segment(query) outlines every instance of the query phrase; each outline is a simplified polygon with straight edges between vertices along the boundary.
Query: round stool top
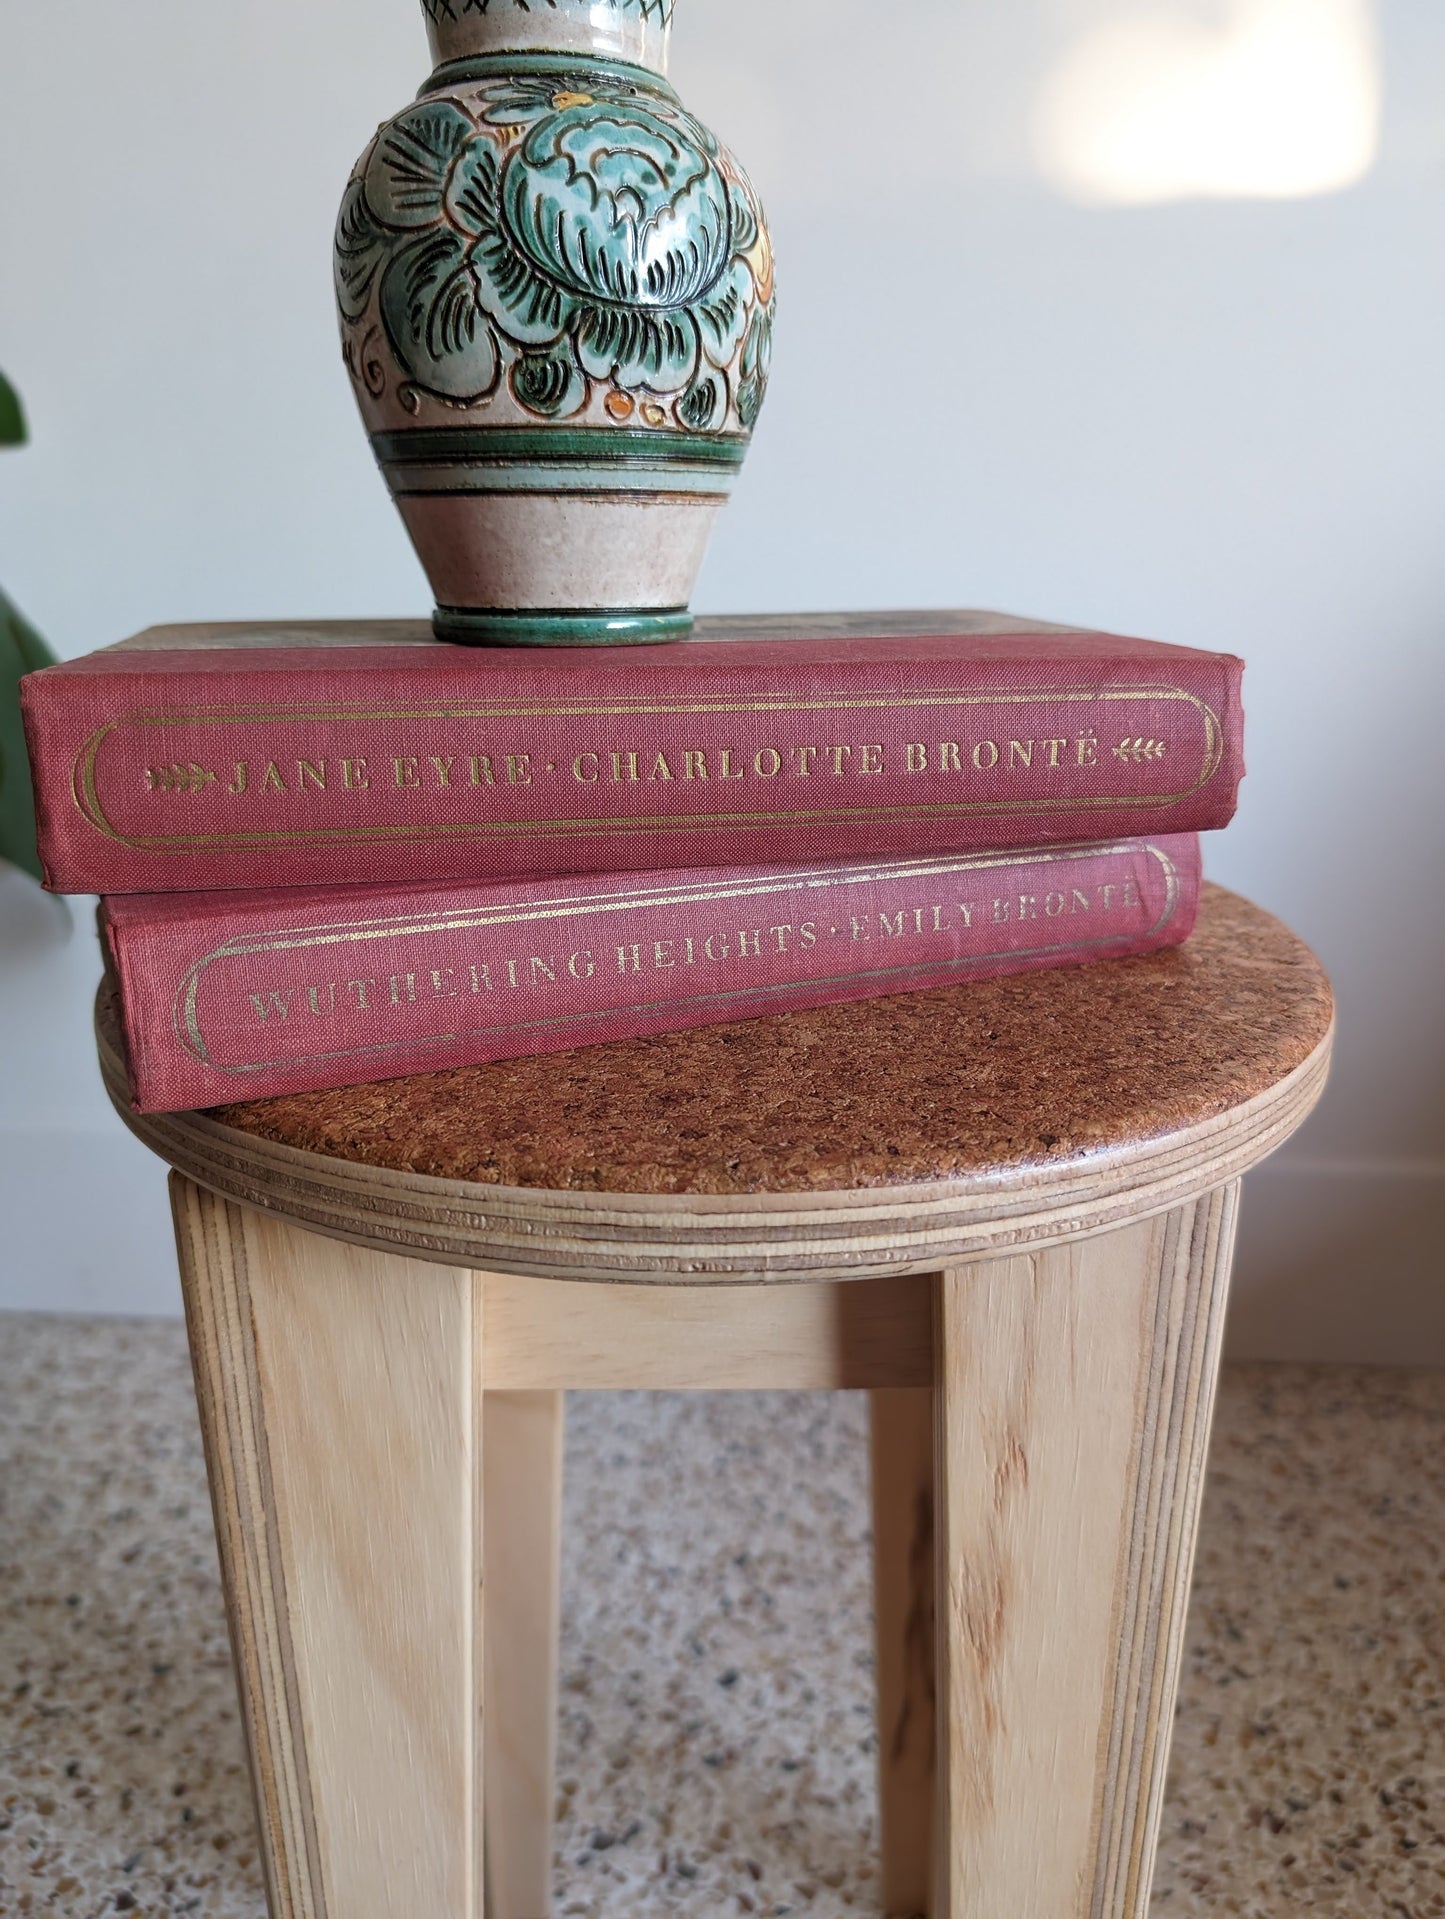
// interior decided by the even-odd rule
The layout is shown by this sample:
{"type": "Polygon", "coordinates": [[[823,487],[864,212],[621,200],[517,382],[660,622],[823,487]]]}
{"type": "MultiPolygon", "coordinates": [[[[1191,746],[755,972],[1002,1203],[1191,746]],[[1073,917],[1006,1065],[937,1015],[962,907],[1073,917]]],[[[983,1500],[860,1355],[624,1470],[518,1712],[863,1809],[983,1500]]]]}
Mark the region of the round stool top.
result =
{"type": "Polygon", "coordinates": [[[1207,886],[1195,934],[1183,949],[592,1047],[576,1051],[172,1116],[129,1112],[112,1008],[102,1001],[99,1033],[107,1080],[126,1121],[154,1149],[200,1183],[338,1235],[458,1264],[579,1277],[727,1280],[915,1271],[1005,1244],[1063,1237],[1155,1210],[1236,1176],[1293,1131],[1323,1089],[1332,1027],[1332,993],[1317,960],[1281,923],[1238,896],[1207,886]]]}

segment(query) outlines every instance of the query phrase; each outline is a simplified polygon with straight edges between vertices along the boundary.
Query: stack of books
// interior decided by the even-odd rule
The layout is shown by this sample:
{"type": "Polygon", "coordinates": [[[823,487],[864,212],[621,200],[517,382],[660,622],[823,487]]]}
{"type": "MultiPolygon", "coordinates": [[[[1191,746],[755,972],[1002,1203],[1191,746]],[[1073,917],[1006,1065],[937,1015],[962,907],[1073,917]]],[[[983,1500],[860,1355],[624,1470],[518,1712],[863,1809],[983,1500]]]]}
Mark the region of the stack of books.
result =
{"type": "Polygon", "coordinates": [[[46,884],[60,892],[99,893],[109,962],[118,983],[134,1105],[157,1112],[320,1089],[1048,967],[1145,953],[1186,939],[1198,904],[1200,833],[1232,817],[1241,770],[1240,661],[1229,656],[985,613],[704,619],[693,641],[647,649],[471,650],[437,642],[419,621],[163,627],[22,682],[46,884]]]}

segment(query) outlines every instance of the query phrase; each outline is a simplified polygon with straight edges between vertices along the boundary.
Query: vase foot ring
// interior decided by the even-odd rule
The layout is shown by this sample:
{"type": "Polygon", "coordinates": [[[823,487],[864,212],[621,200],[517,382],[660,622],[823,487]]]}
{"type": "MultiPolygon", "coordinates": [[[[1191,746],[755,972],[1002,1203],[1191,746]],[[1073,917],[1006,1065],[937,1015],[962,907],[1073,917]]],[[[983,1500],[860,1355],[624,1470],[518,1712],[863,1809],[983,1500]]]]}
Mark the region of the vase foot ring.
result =
{"type": "Polygon", "coordinates": [[[687,639],[693,629],[693,616],[687,607],[655,609],[502,609],[438,607],[433,615],[433,630],[440,641],[472,646],[591,647],[655,644],[687,639]]]}

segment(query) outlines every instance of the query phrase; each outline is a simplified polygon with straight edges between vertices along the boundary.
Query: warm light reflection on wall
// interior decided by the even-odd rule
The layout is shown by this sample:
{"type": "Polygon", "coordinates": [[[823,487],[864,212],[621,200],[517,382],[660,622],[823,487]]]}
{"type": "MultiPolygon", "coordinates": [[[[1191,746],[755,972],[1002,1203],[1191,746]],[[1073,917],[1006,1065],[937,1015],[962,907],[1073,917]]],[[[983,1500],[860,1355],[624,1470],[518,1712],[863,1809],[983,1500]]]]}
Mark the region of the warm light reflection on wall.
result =
{"type": "Polygon", "coordinates": [[[1043,177],[1069,199],[1096,204],[1146,204],[1202,197],[1299,197],[1337,191],[1358,182],[1372,166],[1378,146],[1382,82],[1371,0],[1226,0],[1212,25],[1178,0],[1143,7],[1114,11],[1067,52],[1040,95],[1034,126],[1036,160],[1043,177]]]}

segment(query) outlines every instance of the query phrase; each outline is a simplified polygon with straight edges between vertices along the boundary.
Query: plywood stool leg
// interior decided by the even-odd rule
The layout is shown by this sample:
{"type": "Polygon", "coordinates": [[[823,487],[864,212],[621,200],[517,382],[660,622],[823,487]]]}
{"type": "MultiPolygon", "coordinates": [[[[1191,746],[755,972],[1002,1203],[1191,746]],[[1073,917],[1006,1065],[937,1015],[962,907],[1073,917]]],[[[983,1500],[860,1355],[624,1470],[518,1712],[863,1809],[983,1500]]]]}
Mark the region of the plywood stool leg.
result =
{"type": "Polygon", "coordinates": [[[329,1241],[218,1198],[176,1175],[172,1192],[192,1354],[273,1919],[482,1919],[482,1702],[481,1349],[484,1293],[478,1275],[329,1241]]]}
{"type": "Polygon", "coordinates": [[[941,1919],[1144,1919],[1148,1903],[1233,1240],[1237,1182],[1159,1217],[1041,1252],[961,1266],[941,1275],[935,1336],[940,1820],[934,1912],[941,1919]]]}
{"type": "Polygon", "coordinates": [[[564,1395],[555,1391],[488,1391],[484,1401],[485,1556],[489,1575],[486,1641],[487,1919],[548,1919],[551,1909],[553,1800],[556,1741],[564,1395]]]}
{"type": "Polygon", "coordinates": [[[910,1919],[929,1910],[935,1785],[935,1659],[933,1393],[929,1388],[877,1388],[870,1394],[875,1625],[883,1911],[892,1919],[910,1919]]]}

